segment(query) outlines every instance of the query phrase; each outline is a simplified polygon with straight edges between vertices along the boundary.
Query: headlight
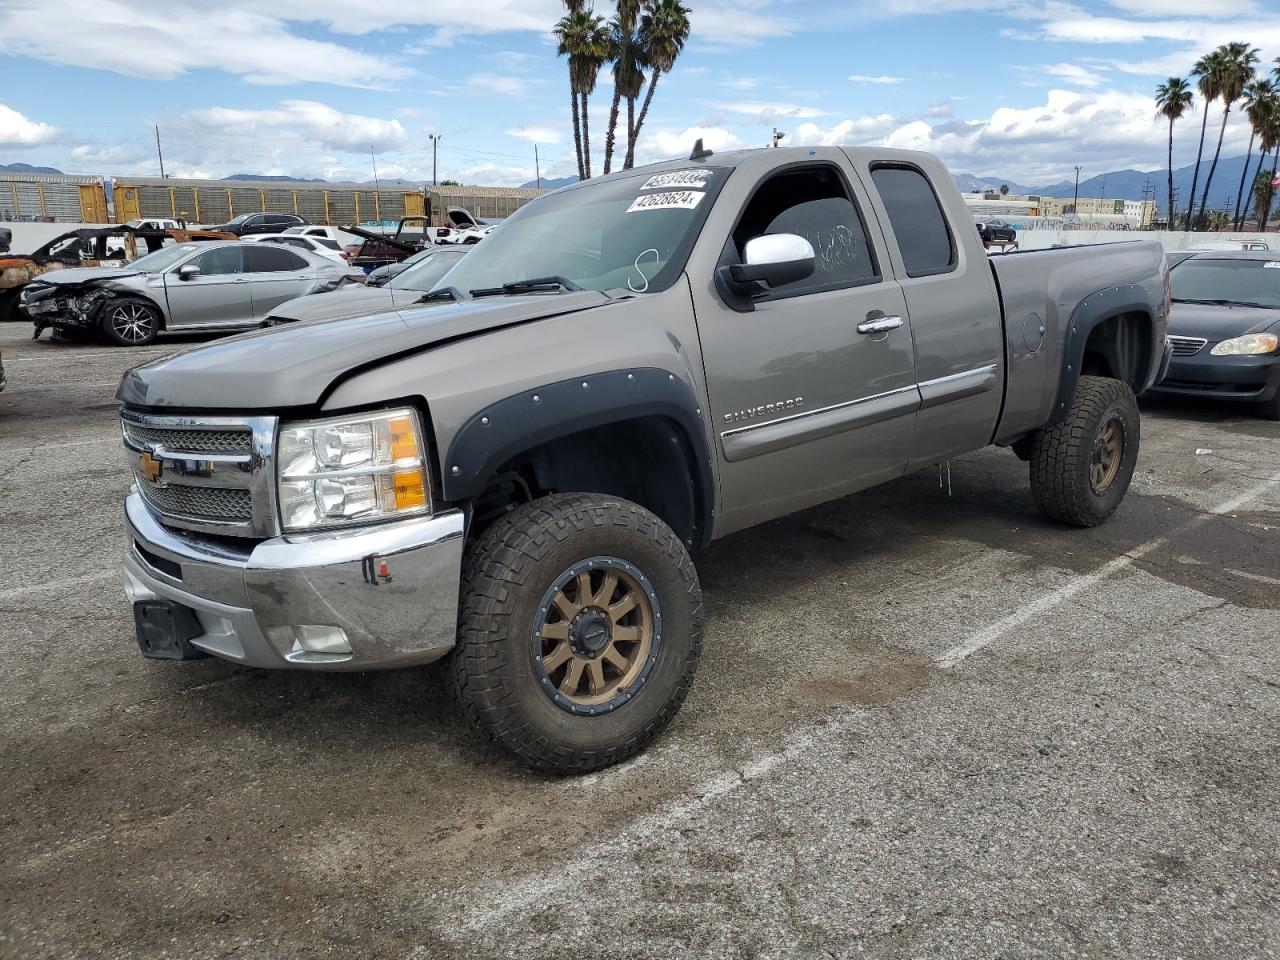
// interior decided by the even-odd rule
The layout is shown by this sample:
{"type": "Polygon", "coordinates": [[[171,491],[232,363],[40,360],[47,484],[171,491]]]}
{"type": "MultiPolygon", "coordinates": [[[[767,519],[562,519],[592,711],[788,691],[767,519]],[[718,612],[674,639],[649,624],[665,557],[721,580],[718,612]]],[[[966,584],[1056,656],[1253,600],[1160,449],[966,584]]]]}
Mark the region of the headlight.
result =
{"type": "Polygon", "coordinates": [[[277,451],[279,499],[284,530],[293,532],[362,523],[426,513],[431,505],[424,446],[417,414],[410,408],[309,422],[285,424],[281,427],[277,451]]]}
{"type": "Polygon", "coordinates": [[[1265,354],[1275,351],[1280,340],[1275,334],[1261,333],[1259,334],[1249,334],[1220,342],[1211,349],[1211,355],[1218,356],[1236,356],[1265,354]]]}

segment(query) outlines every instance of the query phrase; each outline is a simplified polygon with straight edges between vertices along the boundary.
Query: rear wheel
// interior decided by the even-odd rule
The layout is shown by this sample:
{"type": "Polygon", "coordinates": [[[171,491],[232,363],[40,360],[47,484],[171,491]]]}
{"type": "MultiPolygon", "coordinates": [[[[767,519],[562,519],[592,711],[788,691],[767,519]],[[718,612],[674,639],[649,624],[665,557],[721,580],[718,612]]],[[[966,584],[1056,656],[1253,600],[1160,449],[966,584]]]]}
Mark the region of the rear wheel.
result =
{"type": "Polygon", "coordinates": [[[103,308],[101,324],[105,338],[113,344],[123,346],[138,346],[148,344],[154,340],[159,330],[160,320],[158,312],[154,306],[141,299],[132,298],[111,301],[103,308]]]}
{"type": "Polygon", "coordinates": [[[678,536],[657,517],[634,503],[606,496],[578,494],[547,497],[514,510],[483,533],[469,549],[465,563],[458,643],[448,667],[451,686],[464,712],[473,723],[532,768],[561,773],[585,772],[613,764],[643,749],[672,721],[689,690],[701,650],[702,600],[695,568],[678,536]]]}
{"type": "Polygon", "coordinates": [[[1104,522],[1117,508],[1128,490],[1136,464],[1140,439],[1140,417],[1134,392],[1126,383],[1110,378],[1086,376],[1080,378],[1066,419],[1038,435],[1031,451],[1030,472],[1032,491],[1037,504],[1049,517],[1075,526],[1090,527],[1104,522]]]}

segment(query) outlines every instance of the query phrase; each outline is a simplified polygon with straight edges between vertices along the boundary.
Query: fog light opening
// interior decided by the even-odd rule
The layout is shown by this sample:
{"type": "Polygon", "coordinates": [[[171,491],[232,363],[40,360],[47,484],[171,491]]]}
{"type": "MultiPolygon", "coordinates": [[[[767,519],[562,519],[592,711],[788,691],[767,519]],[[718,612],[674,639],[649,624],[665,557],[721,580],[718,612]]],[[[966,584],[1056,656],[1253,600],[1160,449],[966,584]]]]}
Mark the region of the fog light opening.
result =
{"type": "Polygon", "coordinates": [[[343,628],[326,625],[294,625],[293,630],[294,636],[293,653],[311,653],[331,655],[351,654],[353,651],[343,628]]]}

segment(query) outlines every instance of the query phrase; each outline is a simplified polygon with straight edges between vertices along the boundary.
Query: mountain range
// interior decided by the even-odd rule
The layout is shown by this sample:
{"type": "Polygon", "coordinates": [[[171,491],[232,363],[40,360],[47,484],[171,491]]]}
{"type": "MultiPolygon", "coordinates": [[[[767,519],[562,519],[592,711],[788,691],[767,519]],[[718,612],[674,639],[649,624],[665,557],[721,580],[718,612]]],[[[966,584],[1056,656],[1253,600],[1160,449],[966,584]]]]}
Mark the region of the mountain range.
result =
{"type": "MultiPolygon", "coordinates": [[[[1129,169],[1094,175],[1080,181],[1077,196],[1136,200],[1153,195],[1159,210],[1163,213],[1167,204],[1167,172],[1163,170],[1145,172],[1129,169]]],[[[1027,185],[997,176],[978,176],[968,173],[953,174],[957,187],[966,192],[989,191],[997,192],[1002,184],[1007,185],[1011,195],[1049,196],[1059,198],[1071,198],[1077,189],[1072,179],[1044,185],[1027,185]]],[[[1219,159],[1207,205],[1212,209],[1233,209],[1246,159],[1242,156],[1219,159]]],[[[1179,210],[1185,210],[1196,166],[1188,165],[1174,170],[1175,201],[1179,210]]],[[[322,179],[236,173],[224,179],[231,180],[258,180],[288,183],[311,183],[326,182],[322,179]]],[[[56,168],[15,163],[0,165],[0,172],[61,174],[56,168]]],[[[576,182],[576,177],[542,178],[543,189],[556,189],[576,182]]],[[[381,187],[400,186],[418,188],[418,181],[398,180],[380,180],[381,187]]],[[[1246,190],[1257,161],[1255,154],[1247,159],[1246,190]]],[[[1202,163],[1196,194],[1201,194],[1209,163],[1202,163]]],[[[537,187],[536,180],[521,184],[525,188],[537,187]]]]}

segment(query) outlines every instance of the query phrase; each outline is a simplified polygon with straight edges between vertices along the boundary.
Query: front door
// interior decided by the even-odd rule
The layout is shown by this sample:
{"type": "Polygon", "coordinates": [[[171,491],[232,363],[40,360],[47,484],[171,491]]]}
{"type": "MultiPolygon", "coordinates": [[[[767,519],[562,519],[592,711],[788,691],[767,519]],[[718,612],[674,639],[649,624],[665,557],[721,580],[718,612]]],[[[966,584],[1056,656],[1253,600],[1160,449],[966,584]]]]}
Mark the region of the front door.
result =
{"type": "Polygon", "coordinates": [[[306,294],[313,286],[316,276],[316,268],[304,257],[275,243],[263,242],[245,246],[246,268],[252,283],[254,317],[260,321],[266,318],[275,307],[287,300],[306,294]]]}
{"type": "Polygon", "coordinates": [[[731,507],[718,519],[717,532],[724,533],[830,499],[902,474],[909,458],[919,395],[915,385],[913,347],[904,294],[892,275],[878,237],[865,224],[866,198],[837,164],[823,162],[788,168],[769,177],[756,187],[726,244],[720,263],[741,262],[746,242],[756,236],[788,233],[803,236],[815,249],[818,264],[813,276],[770,292],[745,314],[727,309],[700,310],[697,318],[717,439],[722,452],[722,500],[731,507]]]}
{"type": "Polygon", "coordinates": [[[206,250],[165,273],[164,278],[170,316],[168,329],[226,325],[246,325],[253,320],[250,286],[244,267],[241,245],[226,245],[206,250]],[[180,278],[179,271],[190,264],[199,268],[200,273],[186,280],[180,278]]]}

